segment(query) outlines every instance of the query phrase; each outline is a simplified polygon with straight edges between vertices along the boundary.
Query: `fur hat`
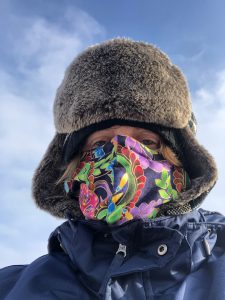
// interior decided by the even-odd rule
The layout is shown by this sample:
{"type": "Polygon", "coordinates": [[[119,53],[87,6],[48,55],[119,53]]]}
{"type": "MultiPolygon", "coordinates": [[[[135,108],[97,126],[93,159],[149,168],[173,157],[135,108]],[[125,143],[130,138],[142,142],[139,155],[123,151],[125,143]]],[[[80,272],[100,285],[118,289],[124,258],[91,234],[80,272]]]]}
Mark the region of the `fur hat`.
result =
{"type": "Polygon", "coordinates": [[[63,80],[57,91],[54,106],[54,118],[56,133],[39,165],[34,174],[32,185],[32,194],[38,206],[56,216],[64,218],[69,214],[75,219],[83,218],[78,202],[70,198],[64,191],[63,183],[56,185],[56,181],[61,177],[66,168],[63,158],[68,140],[75,137],[75,145],[79,145],[85,135],[78,134],[84,131],[86,136],[95,130],[106,128],[114,124],[129,124],[149,128],[157,127],[173,148],[179,155],[182,162],[191,179],[192,185],[190,189],[182,193],[177,201],[166,205],[164,215],[174,215],[188,212],[198,207],[216,182],[217,176],[217,169],[213,158],[198,142],[195,137],[195,119],[193,114],[190,96],[186,81],[182,73],[169,59],[162,51],[152,45],[123,38],[116,38],[88,48],[75,58],[67,69],[63,80]]]}

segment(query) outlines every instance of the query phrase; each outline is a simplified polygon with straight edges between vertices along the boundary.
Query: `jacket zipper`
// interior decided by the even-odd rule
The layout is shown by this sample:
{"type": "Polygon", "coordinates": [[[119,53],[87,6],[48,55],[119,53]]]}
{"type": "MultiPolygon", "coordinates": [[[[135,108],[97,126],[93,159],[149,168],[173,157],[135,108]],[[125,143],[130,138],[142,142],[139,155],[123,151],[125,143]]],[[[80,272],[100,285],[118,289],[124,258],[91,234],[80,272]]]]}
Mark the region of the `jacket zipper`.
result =
{"type": "Polygon", "coordinates": [[[127,256],[126,245],[120,243],[117,251],[108,269],[104,278],[101,286],[98,293],[100,294],[102,298],[104,297],[107,285],[109,280],[110,280],[112,272],[121,265],[124,261],[126,256],[127,256]]]}

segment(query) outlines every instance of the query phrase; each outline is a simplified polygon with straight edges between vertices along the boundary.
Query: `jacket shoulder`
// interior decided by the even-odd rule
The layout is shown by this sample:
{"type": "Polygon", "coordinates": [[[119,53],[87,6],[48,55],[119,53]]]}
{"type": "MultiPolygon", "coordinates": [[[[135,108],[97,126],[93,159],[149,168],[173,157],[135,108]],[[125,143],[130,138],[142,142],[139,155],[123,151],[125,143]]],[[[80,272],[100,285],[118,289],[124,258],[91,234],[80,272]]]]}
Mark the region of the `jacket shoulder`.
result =
{"type": "Polygon", "coordinates": [[[13,266],[8,266],[1,269],[0,270],[0,299],[5,299],[5,298],[9,291],[13,289],[14,286],[19,279],[24,270],[27,266],[28,265],[11,265],[13,266]]]}
{"type": "MultiPolygon", "coordinates": [[[[72,270],[69,263],[69,258],[67,254],[61,253],[56,253],[54,254],[47,254],[38,258],[30,264],[26,265],[22,265],[12,266],[6,267],[0,270],[0,299],[14,300],[15,299],[36,299],[37,295],[41,295],[46,296],[46,293],[52,293],[56,290],[58,290],[59,286],[63,286],[68,285],[67,282],[68,281],[74,284],[75,280],[74,276],[75,276],[74,270],[72,270]]],[[[75,288],[75,286],[68,289],[71,291],[75,288]]],[[[51,297],[48,299],[52,299],[51,297]]]]}
{"type": "Polygon", "coordinates": [[[205,220],[206,222],[211,223],[216,223],[225,224],[225,217],[222,213],[215,211],[211,211],[200,208],[199,210],[198,210],[205,220]]]}

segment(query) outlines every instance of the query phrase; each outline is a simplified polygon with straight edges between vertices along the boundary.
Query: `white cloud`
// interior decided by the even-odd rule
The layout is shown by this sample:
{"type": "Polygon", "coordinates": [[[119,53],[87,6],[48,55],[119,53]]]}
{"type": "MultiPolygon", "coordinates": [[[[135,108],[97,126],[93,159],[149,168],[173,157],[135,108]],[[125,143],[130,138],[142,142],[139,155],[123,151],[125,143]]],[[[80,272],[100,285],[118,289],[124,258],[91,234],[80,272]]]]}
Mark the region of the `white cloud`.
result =
{"type": "Polygon", "coordinates": [[[66,67],[76,54],[88,45],[94,43],[105,35],[104,29],[90,16],[85,11],[68,9],[62,13],[62,17],[57,23],[41,18],[32,19],[25,17],[12,16],[15,26],[19,27],[19,36],[11,32],[11,47],[10,52],[13,58],[14,65],[7,69],[2,68],[0,75],[0,137],[1,141],[0,148],[1,156],[0,160],[1,196],[0,229],[1,242],[0,253],[0,268],[9,264],[21,264],[28,263],[47,251],[47,239],[53,229],[65,220],[59,220],[38,209],[31,198],[31,180],[34,172],[54,134],[52,110],[54,96],[57,87],[62,78],[66,67]]]}
{"type": "Polygon", "coordinates": [[[225,169],[224,151],[225,145],[225,70],[223,70],[215,75],[215,84],[210,84],[210,88],[206,86],[197,91],[194,96],[194,110],[196,114],[198,121],[198,139],[215,158],[218,167],[219,173],[219,178],[217,183],[206,199],[202,207],[207,209],[212,210],[218,211],[225,214],[225,203],[223,189],[224,191],[225,169]]]}

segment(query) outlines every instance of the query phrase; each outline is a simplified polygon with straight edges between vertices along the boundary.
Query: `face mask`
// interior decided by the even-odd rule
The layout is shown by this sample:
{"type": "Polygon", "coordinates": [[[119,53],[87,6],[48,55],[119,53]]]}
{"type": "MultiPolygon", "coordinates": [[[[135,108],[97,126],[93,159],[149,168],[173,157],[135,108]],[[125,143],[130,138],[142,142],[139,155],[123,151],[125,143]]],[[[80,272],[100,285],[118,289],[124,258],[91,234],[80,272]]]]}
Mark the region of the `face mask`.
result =
{"type": "Polygon", "coordinates": [[[103,220],[110,224],[121,224],[130,220],[141,218],[155,218],[164,204],[177,198],[180,192],[190,187],[190,181],[188,176],[184,169],[176,167],[163,158],[163,157],[158,151],[152,150],[143,144],[128,136],[123,136],[117,135],[109,142],[83,153],[80,162],[73,175],[71,180],[66,182],[64,186],[67,193],[69,193],[80,203],[80,208],[86,219],[92,219],[103,220]]]}

